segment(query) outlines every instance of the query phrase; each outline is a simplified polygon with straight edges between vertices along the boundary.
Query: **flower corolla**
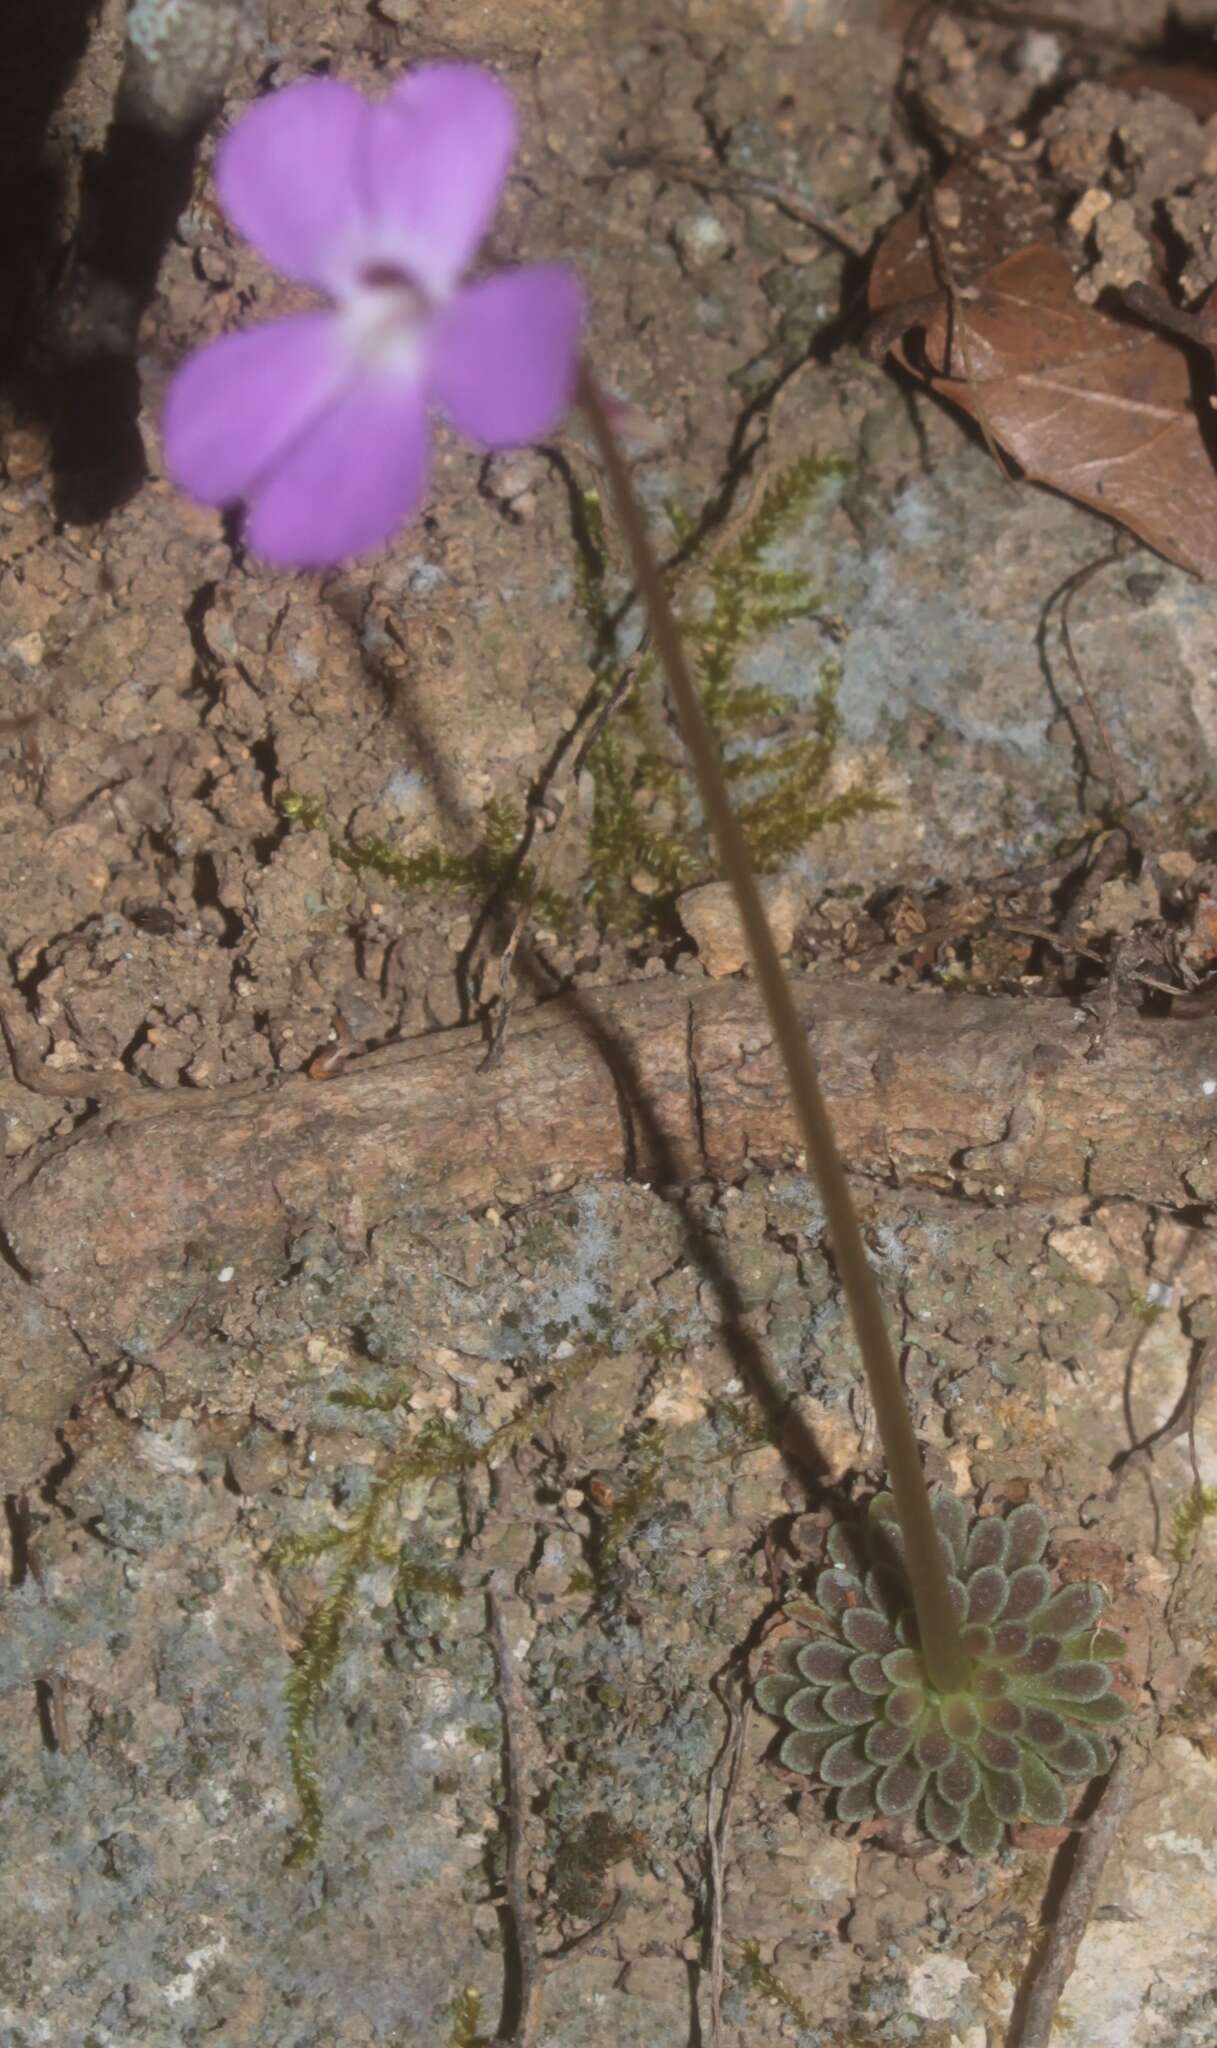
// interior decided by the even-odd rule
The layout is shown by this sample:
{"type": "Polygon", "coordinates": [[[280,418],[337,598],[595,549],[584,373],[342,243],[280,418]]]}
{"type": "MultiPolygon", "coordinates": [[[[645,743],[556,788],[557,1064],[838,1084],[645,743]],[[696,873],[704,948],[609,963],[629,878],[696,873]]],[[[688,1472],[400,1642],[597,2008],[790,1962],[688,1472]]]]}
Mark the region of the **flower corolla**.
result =
{"type": "Polygon", "coordinates": [[[284,276],[328,295],[331,306],[225,336],[194,355],[175,376],[167,395],[163,428],[167,472],[187,494],[206,504],[247,503],[246,540],[262,557],[284,565],[321,568],[382,545],[412,513],[426,490],[430,456],[429,413],[436,407],[463,433],[488,450],[525,444],[551,430],[571,402],[584,300],[577,277],[564,265],[528,266],[463,283],[498,202],[516,144],[516,111],[508,91],[483,69],[453,63],[416,69],[378,104],[334,78],[307,79],[262,99],[232,128],[218,150],[216,178],[221,207],[234,227],[284,276]]]}

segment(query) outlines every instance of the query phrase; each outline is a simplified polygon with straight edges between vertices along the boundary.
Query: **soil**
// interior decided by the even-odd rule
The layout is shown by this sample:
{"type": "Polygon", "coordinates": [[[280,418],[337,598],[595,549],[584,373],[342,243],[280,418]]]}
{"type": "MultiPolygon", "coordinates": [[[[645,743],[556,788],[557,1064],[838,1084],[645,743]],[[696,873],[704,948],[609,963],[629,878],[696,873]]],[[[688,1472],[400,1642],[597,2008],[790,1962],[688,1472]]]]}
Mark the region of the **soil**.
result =
{"type": "Polygon", "coordinates": [[[0,149],[0,911],[7,1070],[0,1076],[0,1475],[11,1539],[0,1651],[0,1785],[9,1855],[0,1943],[0,2048],[450,2043],[743,2048],[1015,2048],[1029,1967],[1073,1853],[1070,1838],[1028,1829],[986,1865],[905,1833],[839,1826],[819,1792],[775,1764],[775,1727],[737,1706],[780,1602],[807,1585],[825,1527],[882,1479],[856,1351],[758,1004],[639,635],[592,450],[576,418],[546,448],[494,461],[442,437],[426,513],[384,554],[324,577],[274,573],[243,550],[234,520],[183,501],[163,475],[157,420],[168,377],[190,347],[296,303],[215,210],[215,138],[260,91],[327,69],[370,91],[437,54],[488,62],[518,94],[524,137],[490,256],[576,262],[593,305],[588,350],[623,411],[638,476],[690,633],[724,631],[715,593],[751,585],[746,549],[776,491],[786,507],[757,556],[777,608],[733,641],[720,723],[764,840],[768,899],[826,1077],[933,1477],[987,1503],[1039,1499],[1064,1573],[1101,1579],[1130,1646],[1121,1682],[1156,1737],[1052,2037],[1080,2048],[1200,2048],[1217,2040],[1217,1425],[1201,1399],[1214,1325],[1217,1053],[1205,989],[1217,963],[1217,597],[1077,504],[1007,479],[970,427],[864,353],[866,251],[950,152],[1041,121],[1068,203],[1100,191],[1077,262],[1093,293],[1142,277],[1161,234],[1185,297],[1213,281],[1214,126],[1105,82],[1128,63],[1209,61],[1204,7],[1092,0],[1077,30],[1019,7],[940,15],[921,45],[918,112],[895,98],[916,9],[892,0],[325,3],[16,4],[7,19],[0,149]],[[519,2029],[518,1907],[505,1911],[513,1798],[523,1891],[546,1962],[533,2033],[519,2029]],[[637,685],[577,774],[572,747],[627,669],[637,685]],[[528,876],[535,896],[510,981],[503,959],[528,876]],[[1079,680],[1058,631],[1061,587],[1084,570],[1068,621],[1079,680]]]}

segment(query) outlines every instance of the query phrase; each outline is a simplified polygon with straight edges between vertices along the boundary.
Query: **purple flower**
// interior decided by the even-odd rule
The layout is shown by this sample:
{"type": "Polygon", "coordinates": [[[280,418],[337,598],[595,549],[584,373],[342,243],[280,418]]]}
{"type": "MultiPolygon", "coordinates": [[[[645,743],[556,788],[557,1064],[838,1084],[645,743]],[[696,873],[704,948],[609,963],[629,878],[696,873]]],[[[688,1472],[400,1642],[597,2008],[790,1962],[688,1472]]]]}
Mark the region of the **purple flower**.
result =
{"type": "Polygon", "coordinates": [[[217,188],[229,221],[287,276],[328,294],[332,307],[222,338],[188,360],[169,388],[163,424],[166,465],[176,484],[204,504],[248,503],[246,538],[263,557],[286,565],[322,567],[379,545],[413,512],[425,490],[429,465],[428,409],[437,405],[460,430],[488,449],[529,443],[553,427],[572,399],[583,297],[575,274],[559,266],[518,268],[470,285],[460,283],[495,210],[516,144],[515,108],[508,92],[487,72],[458,64],[419,68],[377,105],[336,79],[306,80],[260,101],[227,135],[217,155],[217,188]]]}

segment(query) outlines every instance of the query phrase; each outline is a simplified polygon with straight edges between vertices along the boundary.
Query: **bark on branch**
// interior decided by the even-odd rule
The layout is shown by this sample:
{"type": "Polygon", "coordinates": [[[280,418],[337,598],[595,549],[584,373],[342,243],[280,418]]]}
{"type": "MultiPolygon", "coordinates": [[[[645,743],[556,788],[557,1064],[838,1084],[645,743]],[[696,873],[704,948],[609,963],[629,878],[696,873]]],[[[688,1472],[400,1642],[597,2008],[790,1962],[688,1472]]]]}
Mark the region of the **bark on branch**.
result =
{"type": "MultiPolygon", "coordinates": [[[[566,997],[517,1020],[506,1060],[482,1073],[483,1035],[466,1029],[389,1048],[351,1063],[337,1079],[169,1095],[104,1109],[73,1136],[41,1149],[12,1172],[0,1222],[8,1264],[0,1294],[2,1490],[19,1487],[35,1473],[49,1430],[81,1388],[94,1362],[163,1345],[183,1311],[185,1279],[201,1258],[269,1279],[281,1267],[285,1242],[313,1222],[335,1223],[356,1209],[363,1229],[418,1206],[459,1210],[527,1197],[590,1176],[630,1176],[667,1185],[795,1160],[796,1138],[776,1057],[754,988],[744,981],[690,983],[676,978],[566,997]]],[[[1217,1034],[1209,1024],[1123,1018],[1100,1058],[1092,1058],[1093,1025],[1065,1004],[929,994],[802,978],[797,990],[844,1153],[853,1171],[893,1186],[922,1184],[1001,1203],[1086,1193],[1179,1208],[1217,1200],[1217,1034]]]]}

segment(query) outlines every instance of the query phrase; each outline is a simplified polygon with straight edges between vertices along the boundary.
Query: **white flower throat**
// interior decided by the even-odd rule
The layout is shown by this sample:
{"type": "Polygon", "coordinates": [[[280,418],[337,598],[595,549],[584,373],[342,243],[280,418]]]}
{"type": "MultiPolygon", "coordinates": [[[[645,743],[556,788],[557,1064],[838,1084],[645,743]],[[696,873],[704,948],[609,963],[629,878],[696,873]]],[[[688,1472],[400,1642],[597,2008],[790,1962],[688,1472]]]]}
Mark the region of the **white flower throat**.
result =
{"type": "Polygon", "coordinates": [[[340,326],[361,368],[372,373],[416,380],[421,375],[425,352],[426,332],[436,310],[434,299],[409,274],[393,263],[369,262],[361,268],[339,311],[340,326]]]}

